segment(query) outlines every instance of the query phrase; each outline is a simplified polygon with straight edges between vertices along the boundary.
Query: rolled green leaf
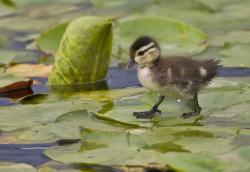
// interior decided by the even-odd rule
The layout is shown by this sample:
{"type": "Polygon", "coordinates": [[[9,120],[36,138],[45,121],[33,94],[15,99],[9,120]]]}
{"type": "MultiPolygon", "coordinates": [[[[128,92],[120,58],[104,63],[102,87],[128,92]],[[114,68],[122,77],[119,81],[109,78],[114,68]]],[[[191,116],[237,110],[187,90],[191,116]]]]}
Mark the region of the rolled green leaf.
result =
{"type": "Polygon", "coordinates": [[[108,71],[109,63],[111,54],[112,46],[112,20],[107,18],[98,17],[90,16],[79,18],[71,22],[67,28],[60,43],[59,49],[56,54],[55,61],[52,71],[49,76],[49,84],[54,85],[68,85],[83,84],[94,83],[105,78],[108,71]]]}

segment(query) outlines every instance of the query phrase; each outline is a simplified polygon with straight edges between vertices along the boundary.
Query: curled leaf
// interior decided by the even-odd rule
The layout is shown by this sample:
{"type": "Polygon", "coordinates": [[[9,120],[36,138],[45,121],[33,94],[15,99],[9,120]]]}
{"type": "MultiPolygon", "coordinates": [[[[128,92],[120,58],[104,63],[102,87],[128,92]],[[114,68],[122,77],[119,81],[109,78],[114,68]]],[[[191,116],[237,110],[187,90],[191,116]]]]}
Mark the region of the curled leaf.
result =
{"type": "Polygon", "coordinates": [[[70,23],[65,32],[62,39],[58,50],[56,54],[55,61],[52,71],[49,76],[49,83],[52,85],[63,85],[93,83],[99,80],[104,79],[107,73],[108,69],[111,52],[112,40],[112,22],[110,19],[99,17],[88,16],[79,18],[70,23]]]}

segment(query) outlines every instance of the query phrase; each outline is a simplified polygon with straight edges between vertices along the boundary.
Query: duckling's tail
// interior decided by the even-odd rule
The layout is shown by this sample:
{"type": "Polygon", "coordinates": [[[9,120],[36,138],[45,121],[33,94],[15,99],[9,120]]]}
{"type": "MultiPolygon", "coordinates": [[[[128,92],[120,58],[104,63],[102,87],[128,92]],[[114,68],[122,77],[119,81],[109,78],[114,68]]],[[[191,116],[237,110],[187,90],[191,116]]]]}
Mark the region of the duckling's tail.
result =
{"type": "Polygon", "coordinates": [[[209,59],[210,60],[205,60],[201,61],[200,68],[199,67],[201,77],[203,78],[203,83],[205,84],[210,82],[218,73],[218,68],[222,66],[221,63],[220,65],[221,60],[209,59]]]}

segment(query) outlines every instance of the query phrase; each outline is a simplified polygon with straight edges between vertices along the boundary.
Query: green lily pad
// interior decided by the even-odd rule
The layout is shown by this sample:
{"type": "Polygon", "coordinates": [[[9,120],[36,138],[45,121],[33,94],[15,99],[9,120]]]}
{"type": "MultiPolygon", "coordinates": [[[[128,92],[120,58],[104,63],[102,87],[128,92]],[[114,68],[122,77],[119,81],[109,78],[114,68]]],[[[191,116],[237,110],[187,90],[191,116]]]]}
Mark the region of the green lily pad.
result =
{"type": "Polygon", "coordinates": [[[225,33],[221,33],[213,35],[212,34],[209,38],[208,44],[212,46],[224,46],[225,43],[234,43],[232,44],[239,43],[250,43],[250,32],[248,31],[232,31],[234,32],[225,33]]]}
{"type": "MultiPolygon", "coordinates": [[[[218,163],[216,158],[213,157],[195,154],[169,153],[166,154],[158,149],[165,145],[154,144],[148,147],[143,138],[132,134],[128,135],[120,133],[89,133],[83,137],[83,144],[75,144],[75,145],[52,148],[45,151],[46,155],[55,160],[65,163],[71,163],[96,164],[117,166],[124,165],[135,165],[146,166],[151,163],[159,163],[163,165],[169,165],[175,169],[187,171],[195,171],[209,169],[215,171],[221,171],[223,168],[222,163],[218,163]],[[89,148],[84,146],[85,143],[95,143],[97,142],[106,144],[106,147],[101,147],[89,148]],[[187,163],[187,160],[191,162],[193,163],[187,163]],[[142,148],[146,146],[146,149],[142,148]]],[[[173,144],[164,142],[168,148],[173,151],[169,146],[173,148],[173,144]]]]}
{"type": "Polygon", "coordinates": [[[33,167],[31,165],[20,163],[8,163],[0,162],[0,171],[9,172],[36,172],[37,170],[33,167]]]}
{"type": "Polygon", "coordinates": [[[244,44],[233,44],[227,43],[220,51],[220,56],[221,54],[223,58],[221,58],[226,60],[222,63],[226,66],[235,67],[250,67],[249,54],[250,43],[244,44]]]}
{"type": "Polygon", "coordinates": [[[4,50],[0,50],[0,64],[8,65],[17,63],[32,62],[38,62],[39,53],[31,51],[16,51],[6,50],[2,49],[4,50]]]}
{"type": "Polygon", "coordinates": [[[79,18],[70,23],[65,32],[56,55],[54,66],[49,76],[49,84],[54,85],[70,85],[92,83],[101,80],[105,78],[108,71],[109,61],[111,52],[112,40],[112,23],[111,19],[90,16],[86,17],[79,18]]]}
{"type": "Polygon", "coordinates": [[[69,24],[68,22],[66,23],[64,23],[57,25],[54,27],[45,32],[44,32],[36,39],[38,48],[46,52],[56,53],[54,52],[56,52],[58,48],[62,37],[66,29],[69,24]]]}
{"type": "Polygon", "coordinates": [[[249,28],[249,24],[248,20],[249,16],[249,9],[248,11],[249,1],[244,0],[240,1],[228,0],[217,1],[211,0],[213,1],[195,0],[190,0],[180,3],[177,1],[167,1],[161,0],[153,4],[148,7],[144,13],[148,15],[167,16],[180,20],[187,22],[207,32],[222,31],[231,31],[249,28]]]}
{"type": "Polygon", "coordinates": [[[6,40],[5,37],[4,37],[0,35],[0,47],[2,47],[5,43],[6,40]]]}
{"type": "Polygon", "coordinates": [[[198,172],[202,171],[207,172],[213,171],[214,172],[220,172],[224,171],[226,162],[225,164],[224,162],[219,162],[217,158],[215,158],[212,156],[206,156],[198,154],[182,153],[168,153],[170,154],[163,155],[160,157],[158,158],[162,158],[162,161],[164,161],[171,167],[178,171],[193,172],[198,172]]]}
{"type": "Polygon", "coordinates": [[[90,113],[85,110],[79,110],[71,112],[62,115],[55,119],[55,121],[50,123],[35,126],[30,129],[19,134],[18,138],[22,140],[40,142],[56,141],[60,139],[78,139],[81,137],[80,130],[81,132],[81,127],[83,127],[89,130],[96,131],[121,131],[125,130],[125,128],[117,124],[97,119],[93,113],[90,113]]]}
{"type": "Polygon", "coordinates": [[[12,106],[7,108],[5,107],[0,107],[2,114],[0,118],[0,129],[4,131],[10,131],[23,128],[28,128],[36,126],[45,124],[46,125],[54,121],[60,116],[65,113],[77,110],[82,110],[87,109],[94,112],[98,111],[101,105],[98,102],[88,101],[81,99],[75,100],[77,99],[67,100],[62,100],[59,102],[53,102],[34,105],[31,104],[23,105],[12,106]],[[34,116],[34,112],[36,112],[35,114],[34,116]]]}
{"type": "Polygon", "coordinates": [[[162,48],[163,54],[170,55],[190,55],[202,52],[207,46],[206,42],[207,38],[205,34],[200,30],[180,21],[169,18],[157,17],[129,17],[131,18],[124,19],[119,22],[116,31],[117,39],[116,46],[123,50],[119,53],[128,52],[125,54],[119,54],[117,51],[117,56],[122,56],[123,59],[129,59],[128,51],[129,53],[129,48],[133,41],[138,37],[143,35],[147,35],[153,37],[158,41],[162,48]]]}

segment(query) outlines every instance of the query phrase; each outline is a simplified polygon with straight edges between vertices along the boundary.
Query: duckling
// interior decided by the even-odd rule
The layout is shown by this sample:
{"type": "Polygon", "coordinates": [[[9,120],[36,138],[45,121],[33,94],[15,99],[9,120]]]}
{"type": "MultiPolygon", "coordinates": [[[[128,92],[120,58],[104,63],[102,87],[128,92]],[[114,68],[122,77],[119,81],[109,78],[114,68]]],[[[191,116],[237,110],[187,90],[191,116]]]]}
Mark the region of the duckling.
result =
{"type": "Polygon", "coordinates": [[[194,110],[191,112],[184,113],[181,115],[184,119],[195,115],[199,115],[202,109],[198,102],[198,92],[211,81],[217,74],[217,69],[222,65],[219,65],[220,61],[212,59],[202,60],[195,60],[191,58],[178,56],[174,57],[162,57],[160,47],[156,41],[152,38],[147,36],[143,36],[136,39],[130,48],[130,60],[127,67],[131,67],[136,64],[137,66],[137,76],[142,86],[150,90],[157,92],[159,95],[158,101],[156,103],[149,111],[138,112],[134,112],[133,115],[137,118],[147,118],[151,119],[156,112],[162,113],[158,108],[163,101],[165,97],[167,92],[173,92],[183,97],[192,98],[194,110]]]}

